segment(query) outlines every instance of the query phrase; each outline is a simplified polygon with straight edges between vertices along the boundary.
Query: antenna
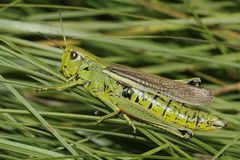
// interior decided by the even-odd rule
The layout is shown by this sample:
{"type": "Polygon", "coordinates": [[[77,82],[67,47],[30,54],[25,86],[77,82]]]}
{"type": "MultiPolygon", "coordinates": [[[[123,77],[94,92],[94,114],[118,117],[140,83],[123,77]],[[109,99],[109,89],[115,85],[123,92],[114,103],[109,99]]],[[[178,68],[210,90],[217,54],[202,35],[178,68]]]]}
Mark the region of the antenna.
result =
{"type": "Polygon", "coordinates": [[[49,40],[59,48],[63,50],[64,50],[64,48],[58,44],[53,40],[51,38],[44,34],[39,31],[38,32],[39,34],[45,38],[49,40]]]}
{"type": "Polygon", "coordinates": [[[63,34],[63,38],[65,46],[66,47],[67,47],[67,43],[65,34],[64,30],[62,17],[61,10],[59,10],[60,21],[62,33],[63,34]]]}

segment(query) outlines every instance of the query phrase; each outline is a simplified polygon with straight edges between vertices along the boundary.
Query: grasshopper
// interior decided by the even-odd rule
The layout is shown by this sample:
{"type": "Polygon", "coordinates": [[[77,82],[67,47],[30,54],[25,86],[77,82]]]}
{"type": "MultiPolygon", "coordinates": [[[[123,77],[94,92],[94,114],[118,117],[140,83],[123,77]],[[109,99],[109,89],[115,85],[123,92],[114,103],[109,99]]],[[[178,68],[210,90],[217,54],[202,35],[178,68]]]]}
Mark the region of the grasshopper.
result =
{"type": "Polygon", "coordinates": [[[224,127],[225,125],[222,120],[215,116],[202,111],[195,110],[188,107],[188,105],[203,105],[212,102],[212,96],[210,91],[200,87],[201,80],[198,78],[177,81],[154,75],[142,72],[132,68],[124,66],[107,63],[102,59],[90,53],[83,49],[75,47],[66,47],[63,52],[62,58],[61,71],[68,80],[66,84],[61,86],[44,87],[39,90],[47,90],[52,89],[57,90],[61,90],[78,85],[82,86],[94,96],[100,99],[104,103],[112,109],[112,112],[100,118],[97,123],[121,113],[130,125],[135,129],[136,129],[131,120],[134,119],[155,127],[165,130],[183,138],[190,138],[193,134],[193,130],[212,130],[224,127]]]}

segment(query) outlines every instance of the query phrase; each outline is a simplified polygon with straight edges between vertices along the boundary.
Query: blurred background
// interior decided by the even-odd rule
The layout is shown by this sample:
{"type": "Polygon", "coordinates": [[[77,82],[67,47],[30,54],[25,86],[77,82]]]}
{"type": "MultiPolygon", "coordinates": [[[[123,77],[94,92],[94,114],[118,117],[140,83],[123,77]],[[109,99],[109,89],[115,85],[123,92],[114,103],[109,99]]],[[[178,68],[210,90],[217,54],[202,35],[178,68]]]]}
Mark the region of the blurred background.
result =
{"type": "Polygon", "coordinates": [[[106,1],[88,0],[79,0],[57,1],[43,0],[38,2],[31,0],[1,0],[0,7],[0,159],[65,159],[69,158],[88,159],[219,159],[227,160],[239,159],[240,141],[240,119],[239,115],[240,107],[240,44],[240,0],[204,0],[200,1],[180,0],[110,0],[106,1]],[[227,121],[228,127],[220,130],[209,132],[195,132],[193,138],[185,140],[145,124],[133,121],[137,128],[137,133],[133,133],[132,129],[119,115],[96,126],[94,122],[101,116],[111,111],[106,105],[90,95],[80,86],[62,92],[56,91],[36,92],[36,88],[44,86],[64,84],[66,80],[59,71],[62,51],[56,44],[64,47],[63,34],[60,21],[60,11],[68,45],[78,46],[100,57],[109,62],[121,64],[173,79],[185,79],[199,76],[202,80],[202,86],[212,91],[214,95],[214,102],[205,106],[192,107],[215,115],[227,121]]]}

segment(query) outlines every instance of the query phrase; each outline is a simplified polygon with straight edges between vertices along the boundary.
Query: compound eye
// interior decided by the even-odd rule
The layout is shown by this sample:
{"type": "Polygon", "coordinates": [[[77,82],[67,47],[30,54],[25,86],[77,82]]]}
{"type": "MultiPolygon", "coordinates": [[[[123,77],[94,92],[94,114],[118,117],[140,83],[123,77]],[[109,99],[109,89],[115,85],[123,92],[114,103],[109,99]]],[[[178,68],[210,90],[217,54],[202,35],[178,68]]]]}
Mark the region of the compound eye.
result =
{"type": "Polygon", "coordinates": [[[79,55],[78,54],[76,51],[72,50],[70,53],[70,60],[74,60],[78,58],[79,55]]]}

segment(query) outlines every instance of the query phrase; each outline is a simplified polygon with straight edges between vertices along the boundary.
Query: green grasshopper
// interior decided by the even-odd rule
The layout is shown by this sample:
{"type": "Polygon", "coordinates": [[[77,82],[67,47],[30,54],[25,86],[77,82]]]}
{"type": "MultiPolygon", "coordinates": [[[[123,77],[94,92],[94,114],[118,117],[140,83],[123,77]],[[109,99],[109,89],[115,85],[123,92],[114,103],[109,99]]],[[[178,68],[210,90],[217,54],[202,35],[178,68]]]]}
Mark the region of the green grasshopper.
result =
{"type": "Polygon", "coordinates": [[[121,113],[126,120],[135,130],[136,128],[132,123],[130,118],[140,121],[144,123],[170,132],[183,138],[188,138],[192,136],[194,130],[212,130],[224,127],[226,125],[219,118],[215,116],[202,111],[190,109],[187,105],[202,105],[210,103],[212,100],[212,95],[208,90],[199,87],[201,82],[199,78],[194,78],[189,80],[175,81],[162,77],[142,72],[125,66],[110,64],[98,57],[80,48],[72,47],[66,47],[62,56],[62,60],[61,71],[68,80],[66,84],[61,86],[45,87],[39,90],[47,90],[52,89],[57,90],[61,90],[78,85],[82,86],[94,96],[98,98],[114,111],[100,118],[97,123],[121,113]]]}

